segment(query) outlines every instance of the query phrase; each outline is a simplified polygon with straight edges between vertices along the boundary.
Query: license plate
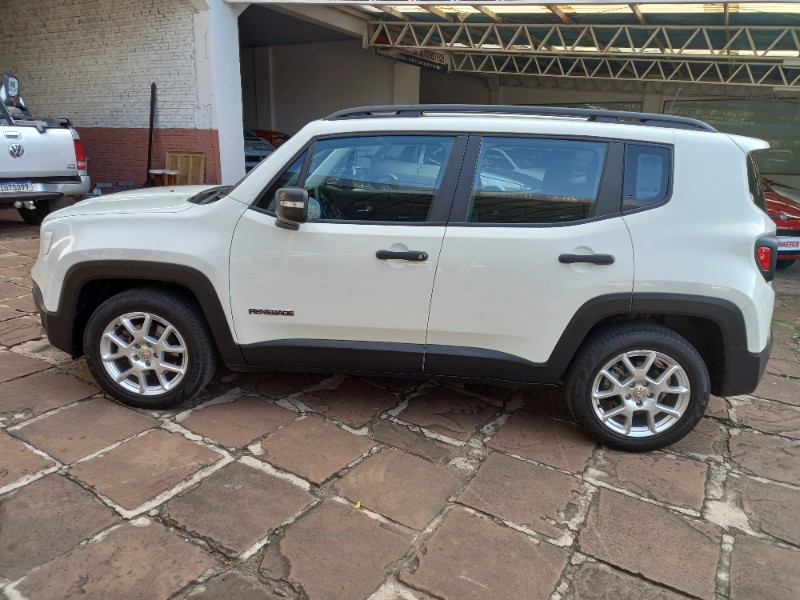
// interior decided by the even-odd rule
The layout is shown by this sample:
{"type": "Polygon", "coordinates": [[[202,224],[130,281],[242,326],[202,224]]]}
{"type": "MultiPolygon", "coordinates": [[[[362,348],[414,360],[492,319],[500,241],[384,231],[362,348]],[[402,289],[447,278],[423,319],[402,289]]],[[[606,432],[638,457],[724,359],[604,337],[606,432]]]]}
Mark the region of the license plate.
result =
{"type": "Polygon", "coordinates": [[[800,237],[778,237],[778,248],[779,252],[787,251],[791,251],[800,252],[800,237]]]}
{"type": "Polygon", "coordinates": [[[20,192],[35,191],[34,185],[29,181],[15,181],[11,182],[0,182],[0,193],[5,192],[20,192]]]}

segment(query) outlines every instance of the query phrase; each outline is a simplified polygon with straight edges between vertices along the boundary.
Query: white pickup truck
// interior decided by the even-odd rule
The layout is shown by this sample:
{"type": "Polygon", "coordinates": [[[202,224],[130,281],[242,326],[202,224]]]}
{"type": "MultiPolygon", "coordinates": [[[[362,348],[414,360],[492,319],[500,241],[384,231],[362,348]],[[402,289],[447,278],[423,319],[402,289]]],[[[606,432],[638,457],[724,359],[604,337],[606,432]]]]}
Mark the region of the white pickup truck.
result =
{"type": "Polygon", "coordinates": [[[0,208],[16,208],[27,223],[38,226],[49,212],[67,206],[72,198],[79,199],[89,192],[90,186],[85,149],[79,136],[68,119],[44,118],[34,117],[19,92],[19,79],[12,74],[3,74],[0,89],[0,208]]]}

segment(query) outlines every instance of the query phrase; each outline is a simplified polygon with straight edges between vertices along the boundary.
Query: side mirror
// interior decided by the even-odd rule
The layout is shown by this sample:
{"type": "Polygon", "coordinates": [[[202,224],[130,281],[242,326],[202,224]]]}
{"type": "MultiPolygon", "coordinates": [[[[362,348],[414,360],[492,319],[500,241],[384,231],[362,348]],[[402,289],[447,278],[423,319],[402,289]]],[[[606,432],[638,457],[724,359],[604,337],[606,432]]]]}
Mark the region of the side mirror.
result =
{"type": "Polygon", "coordinates": [[[275,211],[277,216],[276,225],[281,228],[293,230],[298,230],[301,223],[305,223],[308,219],[308,207],[309,201],[308,192],[299,188],[279,188],[276,193],[275,211]]]}

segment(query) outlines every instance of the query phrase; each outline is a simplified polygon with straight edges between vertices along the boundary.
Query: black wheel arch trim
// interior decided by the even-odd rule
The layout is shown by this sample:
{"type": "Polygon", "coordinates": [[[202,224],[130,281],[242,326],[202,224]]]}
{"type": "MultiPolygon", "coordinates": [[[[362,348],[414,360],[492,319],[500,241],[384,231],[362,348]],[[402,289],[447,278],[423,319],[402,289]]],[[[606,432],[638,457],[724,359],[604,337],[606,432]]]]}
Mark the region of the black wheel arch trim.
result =
{"type": "MultiPolygon", "coordinates": [[[[74,329],[81,289],[89,282],[105,280],[130,280],[147,284],[177,284],[189,290],[195,297],[211,330],[221,358],[227,364],[242,364],[244,360],[239,346],[234,340],[220,299],[208,277],[197,269],[181,265],[154,262],[119,260],[86,261],[70,267],[64,278],[58,309],[53,313],[46,313],[40,304],[39,309],[50,343],[57,348],[75,356],[82,355],[81,342],[75,340],[74,329]]],[[[41,293],[36,289],[34,295],[37,302],[41,302],[41,293]]]]}

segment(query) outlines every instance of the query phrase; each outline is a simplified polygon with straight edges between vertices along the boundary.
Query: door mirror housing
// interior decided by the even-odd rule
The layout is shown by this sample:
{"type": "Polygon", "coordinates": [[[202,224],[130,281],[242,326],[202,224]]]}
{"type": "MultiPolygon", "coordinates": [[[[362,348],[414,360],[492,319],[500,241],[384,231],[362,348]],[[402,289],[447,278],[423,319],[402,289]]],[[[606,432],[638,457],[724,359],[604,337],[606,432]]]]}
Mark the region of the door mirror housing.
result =
{"type": "Polygon", "coordinates": [[[276,191],[275,202],[275,211],[277,216],[276,225],[281,228],[293,230],[298,230],[301,223],[305,223],[308,219],[308,212],[309,196],[306,190],[298,188],[281,188],[276,191]]]}

